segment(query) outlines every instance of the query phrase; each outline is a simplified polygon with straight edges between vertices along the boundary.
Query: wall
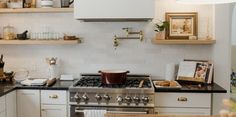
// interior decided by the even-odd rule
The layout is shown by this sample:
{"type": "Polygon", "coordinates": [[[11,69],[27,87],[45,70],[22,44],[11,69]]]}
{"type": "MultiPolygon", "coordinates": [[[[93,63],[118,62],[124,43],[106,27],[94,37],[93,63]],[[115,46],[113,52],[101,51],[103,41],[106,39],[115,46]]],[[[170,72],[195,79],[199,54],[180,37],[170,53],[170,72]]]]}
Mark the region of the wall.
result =
{"type": "Polygon", "coordinates": [[[236,34],[234,33],[233,33],[236,29],[236,9],[234,6],[233,13],[232,17],[233,15],[232,20],[232,33],[231,46],[232,44],[231,51],[231,65],[233,70],[236,71],[236,53],[235,55],[236,51],[236,34]]]}
{"type": "Polygon", "coordinates": [[[234,45],[232,45],[231,48],[231,65],[232,71],[236,71],[236,53],[235,55],[236,51],[236,46],[234,45]]]}
{"type": "MultiPolygon", "coordinates": [[[[32,77],[46,77],[45,73],[47,66],[45,61],[45,57],[58,57],[60,60],[60,65],[62,73],[67,74],[74,74],[76,78],[81,73],[94,73],[101,69],[127,69],[131,71],[131,73],[145,73],[153,75],[154,77],[163,78],[166,64],[169,63],[178,63],[185,58],[196,59],[212,59],[211,50],[212,46],[172,45],[153,45],[150,40],[154,38],[153,23],[111,23],[93,23],[81,22],[73,19],[73,13],[35,14],[28,13],[26,14],[0,14],[0,30],[2,33],[2,27],[8,24],[13,25],[18,33],[27,29],[31,32],[36,32],[43,31],[45,27],[49,27],[51,31],[63,33],[74,34],[83,38],[83,43],[78,45],[65,46],[19,45],[0,45],[0,53],[5,54],[6,68],[8,70],[17,70],[23,68],[29,69],[32,77]],[[123,40],[117,50],[114,50],[113,45],[113,35],[121,35],[125,33],[121,30],[124,27],[132,27],[136,30],[143,30],[145,33],[145,42],[140,42],[137,40],[123,40]]],[[[207,35],[205,26],[207,21],[212,19],[212,6],[195,6],[187,5],[187,6],[176,4],[174,0],[156,0],[156,17],[155,22],[158,19],[164,20],[165,12],[174,12],[178,11],[182,12],[195,11],[199,13],[199,37],[204,37],[207,35]]],[[[210,33],[212,28],[210,27],[210,33]]]]}
{"type": "Polygon", "coordinates": [[[222,5],[216,5],[214,9],[215,14],[214,15],[215,20],[214,24],[215,28],[214,33],[215,31],[215,37],[217,41],[213,48],[213,55],[215,66],[215,82],[222,86],[229,91],[228,92],[227,94],[214,94],[213,103],[214,112],[212,113],[216,114],[220,111],[219,110],[223,108],[222,99],[225,98],[229,98],[230,91],[229,93],[230,86],[230,83],[231,63],[231,31],[234,32],[234,30],[232,30],[232,18],[233,4],[226,4],[222,5]]]}

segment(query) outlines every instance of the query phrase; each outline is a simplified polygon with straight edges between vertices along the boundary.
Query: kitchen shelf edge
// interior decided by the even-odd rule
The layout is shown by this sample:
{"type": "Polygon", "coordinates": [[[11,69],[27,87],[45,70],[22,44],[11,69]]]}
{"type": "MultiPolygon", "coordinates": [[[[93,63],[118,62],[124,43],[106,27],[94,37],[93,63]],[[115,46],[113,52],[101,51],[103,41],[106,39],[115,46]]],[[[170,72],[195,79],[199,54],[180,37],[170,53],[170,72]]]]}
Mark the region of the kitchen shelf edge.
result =
{"type": "Polygon", "coordinates": [[[0,45],[67,45],[78,44],[82,42],[79,40],[0,40],[0,45]]]}
{"type": "Polygon", "coordinates": [[[0,8],[0,13],[58,13],[63,12],[61,13],[66,12],[73,12],[73,8],[13,8],[15,9],[11,8],[0,8]]]}
{"type": "Polygon", "coordinates": [[[204,39],[200,40],[176,40],[178,39],[174,40],[163,40],[153,39],[153,41],[152,39],[153,43],[161,45],[209,45],[217,43],[215,42],[217,41],[213,39],[211,40],[202,40],[204,39]]]}

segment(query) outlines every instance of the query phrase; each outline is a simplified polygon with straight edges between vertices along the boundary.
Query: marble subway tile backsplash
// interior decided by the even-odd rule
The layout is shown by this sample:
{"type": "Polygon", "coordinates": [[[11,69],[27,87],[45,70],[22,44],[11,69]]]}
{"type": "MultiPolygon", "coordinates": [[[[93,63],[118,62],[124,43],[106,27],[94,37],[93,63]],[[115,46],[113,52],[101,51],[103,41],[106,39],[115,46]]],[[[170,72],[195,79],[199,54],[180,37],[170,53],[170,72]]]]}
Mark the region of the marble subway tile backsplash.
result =
{"type": "MultiPolygon", "coordinates": [[[[58,57],[60,61],[59,61],[61,73],[66,74],[72,74],[76,77],[79,77],[80,73],[95,73],[99,70],[104,69],[120,69],[129,70],[133,73],[143,73],[150,74],[157,78],[164,78],[166,64],[171,63],[178,63],[186,58],[193,59],[212,59],[212,46],[206,45],[203,46],[199,45],[191,46],[193,45],[156,45],[151,42],[155,35],[153,22],[99,22],[100,23],[92,22],[83,22],[73,19],[73,13],[29,13],[23,14],[0,14],[0,33],[2,30],[3,26],[9,24],[15,27],[17,33],[23,32],[26,28],[30,32],[35,32],[42,31],[44,26],[48,27],[55,32],[65,33],[81,37],[83,43],[76,45],[8,45],[0,45],[0,53],[5,54],[6,70],[16,70],[21,68],[25,68],[29,70],[32,77],[47,77],[47,65],[45,61],[45,57],[58,57]],[[125,36],[125,32],[121,29],[125,27],[132,27],[134,31],[143,30],[144,32],[145,39],[142,43],[138,40],[119,40],[120,46],[115,50],[113,46],[113,39],[114,35],[125,36]]],[[[154,23],[158,19],[164,20],[165,12],[171,12],[175,10],[179,11],[179,7],[174,7],[177,5],[174,0],[157,0],[156,7],[156,17],[154,23]],[[173,4],[167,4],[164,2],[172,2],[173,4]]],[[[198,6],[184,7],[182,4],[180,11],[198,11],[200,19],[209,16],[211,19],[211,6],[198,6]]],[[[199,28],[202,36],[206,35],[205,28],[199,28]]],[[[205,23],[199,23],[200,27],[205,23]]],[[[205,21],[202,19],[198,21],[205,21]]],[[[210,26],[210,31],[212,30],[210,26]]]]}

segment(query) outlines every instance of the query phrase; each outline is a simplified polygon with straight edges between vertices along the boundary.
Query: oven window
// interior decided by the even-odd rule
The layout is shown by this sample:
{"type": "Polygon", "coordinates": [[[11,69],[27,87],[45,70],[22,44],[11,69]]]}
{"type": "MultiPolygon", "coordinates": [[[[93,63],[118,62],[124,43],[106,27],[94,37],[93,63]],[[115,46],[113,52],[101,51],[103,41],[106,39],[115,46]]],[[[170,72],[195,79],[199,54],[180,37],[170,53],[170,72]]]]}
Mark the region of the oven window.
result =
{"type": "Polygon", "coordinates": [[[132,107],[134,108],[130,107],[126,108],[116,107],[90,107],[74,106],[73,105],[70,107],[70,111],[71,117],[84,117],[83,109],[84,110],[107,110],[107,113],[118,114],[153,114],[154,112],[154,108],[138,108],[132,107]]]}

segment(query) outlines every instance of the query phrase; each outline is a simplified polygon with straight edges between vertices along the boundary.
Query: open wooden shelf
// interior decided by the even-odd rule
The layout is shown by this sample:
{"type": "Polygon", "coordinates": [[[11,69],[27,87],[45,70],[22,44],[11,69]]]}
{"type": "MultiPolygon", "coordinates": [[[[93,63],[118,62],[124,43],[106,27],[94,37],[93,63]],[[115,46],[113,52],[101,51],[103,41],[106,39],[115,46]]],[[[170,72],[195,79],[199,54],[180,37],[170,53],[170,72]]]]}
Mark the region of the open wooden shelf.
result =
{"type": "Polygon", "coordinates": [[[204,39],[200,40],[176,40],[178,39],[174,40],[161,40],[155,39],[154,38],[153,43],[163,45],[206,45],[215,44],[216,42],[216,40],[202,40],[204,39]]]}
{"type": "Polygon", "coordinates": [[[78,44],[82,42],[79,40],[0,40],[0,45],[67,45],[78,44]]]}
{"type": "Polygon", "coordinates": [[[0,13],[58,13],[69,12],[73,12],[73,8],[18,8],[14,9],[8,8],[0,8],[0,13]]]}

